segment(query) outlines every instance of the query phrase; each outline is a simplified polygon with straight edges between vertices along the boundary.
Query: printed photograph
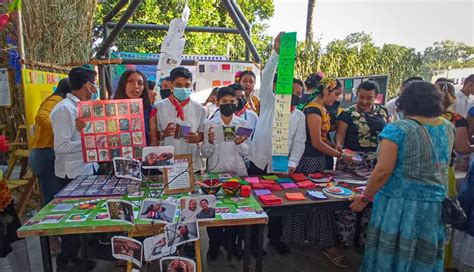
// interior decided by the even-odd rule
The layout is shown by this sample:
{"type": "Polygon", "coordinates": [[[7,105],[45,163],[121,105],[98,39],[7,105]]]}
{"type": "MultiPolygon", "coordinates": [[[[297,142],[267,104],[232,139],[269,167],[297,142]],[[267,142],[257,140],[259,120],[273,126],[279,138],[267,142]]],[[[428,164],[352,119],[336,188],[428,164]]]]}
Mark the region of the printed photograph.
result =
{"type": "Polygon", "coordinates": [[[167,223],[172,223],[174,219],[176,213],[177,207],[176,203],[168,202],[156,199],[148,198],[143,201],[139,214],[139,218],[145,220],[150,220],[159,221],[167,223]]]}
{"type": "Polygon", "coordinates": [[[107,120],[107,131],[110,132],[114,132],[118,131],[117,127],[117,123],[115,119],[109,119],[111,120],[107,120]]]}
{"type": "Polygon", "coordinates": [[[96,121],[94,122],[95,128],[95,132],[98,133],[102,133],[106,132],[105,123],[105,121],[103,120],[98,120],[100,121],[96,121]]]}
{"type": "Polygon", "coordinates": [[[216,210],[216,197],[213,195],[203,195],[201,196],[192,196],[184,197],[180,199],[180,204],[181,210],[180,217],[180,221],[190,221],[207,219],[211,219],[215,218],[216,210]]]}
{"type": "Polygon", "coordinates": [[[164,234],[160,234],[145,239],[143,242],[144,250],[144,258],[146,262],[150,262],[157,259],[161,258],[163,256],[172,255],[176,251],[176,247],[172,248],[168,247],[166,243],[166,239],[164,234]]]}
{"type": "Polygon", "coordinates": [[[107,161],[111,160],[109,158],[109,153],[108,149],[99,149],[99,161],[107,161]]]}
{"type": "Polygon", "coordinates": [[[165,227],[165,233],[167,241],[167,245],[170,247],[172,246],[176,246],[190,242],[195,241],[199,239],[199,234],[198,225],[197,221],[189,221],[187,222],[182,222],[171,224],[167,224],[165,227]]]}
{"type": "Polygon", "coordinates": [[[128,158],[133,158],[133,151],[132,147],[128,146],[130,147],[122,147],[122,156],[128,158]]]}
{"type": "Polygon", "coordinates": [[[122,146],[130,146],[131,144],[131,138],[130,133],[121,133],[120,136],[120,141],[122,146]]]}
{"type": "Polygon", "coordinates": [[[94,150],[87,150],[86,153],[86,157],[88,162],[96,162],[97,160],[97,152],[94,148],[94,150]]]}
{"type": "Polygon", "coordinates": [[[135,145],[139,145],[143,144],[143,136],[142,132],[134,132],[132,133],[133,143],[135,145]]]}
{"type": "Polygon", "coordinates": [[[131,102],[130,105],[130,112],[132,115],[136,115],[140,114],[140,107],[139,102],[131,102]]]}
{"type": "Polygon", "coordinates": [[[181,257],[165,257],[160,260],[161,271],[168,272],[195,272],[196,270],[196,263],[192,260],[187,258],[181,257]]]}
{"type": "Polygon", "coordinates": [[[84,134],[90,134],[94,133],[93,122],[91,121],[85,121],[85,126],[83,130],[84,134]]]}
{"type": "Polygon", "coordinates": [[[106,203],[107,208],[110,220],[123,221],[130,222],[128,223],[134,224],[135,221],[133,213],[133,207],[131,203],[121,200],[108,200],[106,203]]]}
{"type": "MultiPolygon", "coordinates": [[[[140,166],[140,161],[124,157],[117,157],[113,159],[114,168],[115,172],[115,176],[119,177],[128,178],[140,181],[142,180],[142,174],[140,166]]],[[[131,148],[130,146],[130,150],[131,152],[131,148]]]]}
{"type": "Polygon", "coordinates": [[[112,255],[117,259],[129,261],[131,260],[134,264],[140,267],[142,266],[143,247],[141,243],[134,239],[128,237],[122,236],[114,236],[112,239],[112,255]]]}
{"type": "Polygon", "coordinates": [[[153,169],[168,168],[172,168],[174,163],[174,146],[160,146],[158,147],[143,147],[142,166],[145,169],[153,169]]]}
{"type": "Polygon", "coordinates": [[[85,147],[88,148],[93,148],[97,147],[95,145],[95,137],[93,136],[85,136],[85,147]]]}
{"type": "Polygon", "coordinates": [[[128,104],[126,103],[119,103],[118,106],[118,115],[122,116],[123,115],[129,115],[128,106],[128,104]]]}
{"type": "Polygon", "coordinates": [[[105,135],[97,135],[96,138],[96,147],[99,148],[106,148],[107,146],[107,136],[105,135]]]}
{"type": "Polygon", "coordinates": [[[120,131],[128,131],[130,130],[129,121],[128,119],[124,118],[120,119],[119,120],[120,131]]]}
{"type": "Polygon", "coordinates": [[[109,135],[108,138],[108,146],[111,147],[119,147],[120,145],[119,140],[119,136],[117,135],[109,135]]]}
{"type": "Polygon", "coordinates": [[[133,157],[136,158],[141,158],[142,156],[143,151],[143,147],[141,146],[134,146],[133,149],[133,157]]]}
{"type": "Polygon", "coordinates": [[[105,105],[106,109],[106,116],[116,116],[116,104],[114,103],[110,103],[105,105]]]}
{"type": "Polygon", "coordinates": [[[81,117],[84,118],[90,118],[91,116],[91,110],[90,105],[81,105],[81,117]]]}
{"type": "Polygon", "coordinates": [[[142,130],[142,123],[140,118],[132,118],[131,121],[132,127],[132,131],[138,131],[142,130]]]}
{"type": "Polygon", "coordinates": [[[95,104],[97,105],[93,105],[93,113],[94,117],[104,117],[104,113],[103,104],[95,104]]]}
{"type": "Polygon", "coordinates": [[[113,158],[117,157],[121,157],[121,149],[119,148],[114,148],[110,149],[110,157],[113,158]]]}

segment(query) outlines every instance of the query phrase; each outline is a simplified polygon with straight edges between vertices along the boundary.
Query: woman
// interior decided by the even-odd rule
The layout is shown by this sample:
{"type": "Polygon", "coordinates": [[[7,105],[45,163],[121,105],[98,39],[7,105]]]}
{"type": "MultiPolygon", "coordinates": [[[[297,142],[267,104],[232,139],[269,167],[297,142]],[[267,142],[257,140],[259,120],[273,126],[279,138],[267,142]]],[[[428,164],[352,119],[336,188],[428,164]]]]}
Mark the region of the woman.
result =
{"type": "Polygon", "coordinates": [[[433,84],[421,81],[414,81],[404,88],[397,102],[397,106],[406,119],[387,125],[379,136],[381,138],[378,160],[363,194],[355,196],[350,207],[355,211],[362,211],[375,196],[368,232],[364,258],[360,271],[443,271],[443,262],[445,238],[445,227],[441,220],[442,202],[447,195],[448,168],[454,140],[454,127],[450,122],[439,116],[444,112],[443,95],[433,84]]]}
{"type": "MultiPolygon", "coordinates": [[[[337,100],[338,96],[342,91],[342,84],[339,80],[333,79],[324,79],[321,84],[314,92],[316,98],[308,103],[303,108],[304,114],[305,112],[307,125],[306,131],[307,137],[305,150],[302,158],[296,170],[297,173],[309,174],[325,170],[326,164],[326,154],[341,159],[345,158],[343,153],[332,148],[327,142],[327,134],[330,128],[330,117],[324,105],[331,105],[337,100]]],[[[302,244],[308,242],[323,249],[324,255],[334,264],[339,267],[344,268],[349,267],[349,263],[346,257],[341,254],[335,247],[336,241],[335,221],[333,212],[317,212],[319,213],[300,214],[283,216],[283,241],[302,244]]]]}
{"type": "Polygon", "coordinates": [[[72,91],[68,78],[63,78],[59,83],[54,93],[42,102],[35,118],[35,133],[32,145],[32,149],[29,158],[29,165],[34,173],[38,178],[40,185],[40,189],[42,196],[43,205],[45,205],[51,201],[54,197],[54,196],[62,187],[56,177],[54,167],[55,163],[54,142],[54,137],[50,119],[50,114],[53,108],[72,91]]]}
{"type": "Polygon", "coordinates": [[[337,168],[341,170],[349,170],[347,171],[361,170],[368,172],[372,171],[376,163],[376,152],[378,144],[378,135],[389,121],[388,111],[384,106],[374,104],[378,91],[378,85],[372,81],[365,81],[360,84],[357,89],[357,100],[356,104],[342,111],[338,117],[336,137],[336,149],[342,152],[343,148],[349,149],[356,152],[360,156],[362,160],[350,164],[346,164],[342,161],[338,162],[337,168]]]}
{"type": "Polygon", "coordinates": [[[321,81],[324,77],[324,73],[320,71],[319,72],[311,74],[308,76],[304,83],[306,87],[306,88],[303,93],[301,99],[301,103],[306,103],[310,101],[312,101],[311,96],[314,92],[319,86],[321,81]]]}
{"type": "Polygon", "coordinates": [[[254,95],[253,96],[256,79],[256,75],[252,71],[246,70],[247,71],[243,71],[240,75],[240,82],[237,83],[241,84],[244,88],[245,96],[247,103],[249,109],[253,111],[259,115],[260,111],[260,101],[258,97],[254,95]]]}
{"type": "Polygon", "coordinates": [[[212,119],[214,116],[214,114],[218,108],[217,104],[216,106],[216,101],[217,93],[219,88],[218,87],[214,87],[203,105],[206,111],[207,119],[212,119]]]}
{"type": "MultiPolygon", "coordinates": [[[[474,146],[471,146],[469,141],[468,124],[467,120],[459,114],[453,111],[456,97],[455,94],[455,88],[452,83],[445,81],[440,81],[434,85],[444,94],[444,103],[445,111],[441,116],[451,122],[455,127],[455,132],[454,149],[451,155],[451,160],[449,166],[448,195],[450,197],[454,197],[456,194],[456,186],[455,169],[454,169],[456,157],[456,152],[462,154],[466,155],[474,151],[474,146]]],[[[454,265],[452,255],[452,244],[450,243],[446,245],[445,266],[447,268],[454,268],[454,265]]]]}

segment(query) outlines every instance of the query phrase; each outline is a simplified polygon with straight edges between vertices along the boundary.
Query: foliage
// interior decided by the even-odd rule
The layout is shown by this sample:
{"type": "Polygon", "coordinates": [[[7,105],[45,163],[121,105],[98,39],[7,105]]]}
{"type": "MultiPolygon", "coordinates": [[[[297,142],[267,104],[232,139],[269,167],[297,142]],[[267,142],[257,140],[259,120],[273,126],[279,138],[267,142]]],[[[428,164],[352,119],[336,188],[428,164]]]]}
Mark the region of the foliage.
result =
{"type": "MultiPolygon", "coordinates": [[[[186,33],[187,43],[185,47],[185,54],[200,54],[227,55],[234,59],[243,59],[246,45],[240,35],[228,34],[198,33],[186,33]]],[[[265,0],[238,0],[237,2],[252,28],[252,40],[256,47],[258,52],[262,52],[272,39],[263,33],[267,26],[262,22],[272,16],[274,11],[273,1],[265,0]]],[[[134,16],[129,21],[129,23],[167,25],[174,18],[180,17],[185,1],[167,0],[143,0],[134,16]]],[[[234,28],[235,26],[224,6],[220,0],[191,0],[187,2],[191,11],[188,26],[213,26],[234,28]]],[[[167,32],[164,31],[124,30],[119,36],[114,44],[118,51],[139,52],[159,52],[162,41],[167,32]]],[[[108,13],[118,1],[108,0],[99,4],[95,17],[95,25],[101,25],[103,16],[108,13]]],[[[95,27],[94,36],[97,41],[101,36],[100,28],[95,27]]],[[[124,13],[125,8],[114,18],[115,22],[124,13]]]]}
{"type": "Polygon", "coordinates": [[[474,46],[470,46],[462,43],[446,40],[447,41],[435,42],[432,46],[425,48],[423,56],[424,66],[422,71],[425,78],[431,78],[434,71],[455,68],[470,67],[474,67],[474,46]]]}

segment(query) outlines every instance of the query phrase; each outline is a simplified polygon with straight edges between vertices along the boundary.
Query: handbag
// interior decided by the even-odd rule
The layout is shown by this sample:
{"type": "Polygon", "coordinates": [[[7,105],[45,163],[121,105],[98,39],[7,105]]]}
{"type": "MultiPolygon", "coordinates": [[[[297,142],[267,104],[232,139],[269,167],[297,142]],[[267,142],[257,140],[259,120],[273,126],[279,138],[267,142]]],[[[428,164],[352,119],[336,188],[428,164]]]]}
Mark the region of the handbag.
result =
{"type": "MultiPolygon", "coordinates": [[[[449,225],[458,230],[463,231],[467,228],[467,218],[466,214],[460,205],[460,204],[456,197],[446,197],[442,202],[442,214],[441,219],[444,224],[449,225]]],[[[440,161],[431,138],[428,132],[421,122],[411,118],[407,118],[413,121],[419,125],[422,129],[435,155],[436,159],[438,165],[440,165],[440,161]]]]}

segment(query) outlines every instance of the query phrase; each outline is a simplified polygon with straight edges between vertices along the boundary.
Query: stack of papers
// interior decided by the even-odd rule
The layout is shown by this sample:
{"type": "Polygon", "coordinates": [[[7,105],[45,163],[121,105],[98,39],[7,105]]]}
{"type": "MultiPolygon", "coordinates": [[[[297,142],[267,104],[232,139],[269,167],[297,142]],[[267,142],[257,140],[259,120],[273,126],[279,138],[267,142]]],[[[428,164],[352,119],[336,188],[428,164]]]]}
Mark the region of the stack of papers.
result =
{"type": "Polygon", "coordinates": [[[259,200],[265,205],[267,206],[276,205],[281,205],[283,202],[281,198],[274,196],[276,195],[271,194],[269,195],[262,195],[258,196],[259,200]]]}
{"type": "Polygon", "coordinates": [[[285,193],[285,197],[290,201],[300,201],[305,200],[305,198],[303,194],[299,192],[297,193],[285,193]]]}
{"type": "Polygon", "coordinates": [[[270,180],[277,180],[278,178],[278,176],[274,175],[265,175],[264,174],[263,179],[270,180]]]}
{"type": "Polygon", "coordinates": [[[259,189],[265,189],[265,188],[264,184],[258,183],[250,183],[250,187],[251,185],[252,189],[256,190],[259,189]]]}
{"type": "Polygon", "coordinates": [[[279,186],[281,185],[275,184],[263,184],[265,188],[270,190],[273,191],[280,191],[283,189],[279,186]]]}
{"type": "Polygon", "coordinates": [[[308,180],[306,180],[304,181],[298,182],[296,183],[298,187],[299,187],[303,189],[307,189],[314,188],[317,186],[315,184],[308,180]]]}
{"type": "Polygon", "coordinates": [[[261,182],[259,183],[264,184],[275,184],[277,183],[273,180],[270,180],[264,179],[259,181],[261,182]]]}
{"type": "Polygon", "coordinates": [[[281,184],[282,183],[293,183],[293,180],[289,178],[280,178],[276,181],[281,184]]]}
{"type": "Polygon", "coordinates": [[[308,196],[313,200],[328,199],[322,192],[318,191],[307,191],[308,196]]]}
{"type": "Polygon", "coordinates": [[[291,183],[284,183],[280,184],[283,188],[284,189],[295,189],[299,187],[294,183],[293,182],[291,183]]]}
{"type": "Polygon", "coordinates": [[[254,191],[256,196],[265,195],[270,195],[271,193],[271,191],[267,189],[259,189],[254,191]]]}
{"type": "Polygon", "coordinates": [[[298,182],[299,181],[303,181],[307,180],[307,178],[304,174],[300,173],[295,173],[291,175],[291,178],[296,181],[298,182]]]}

